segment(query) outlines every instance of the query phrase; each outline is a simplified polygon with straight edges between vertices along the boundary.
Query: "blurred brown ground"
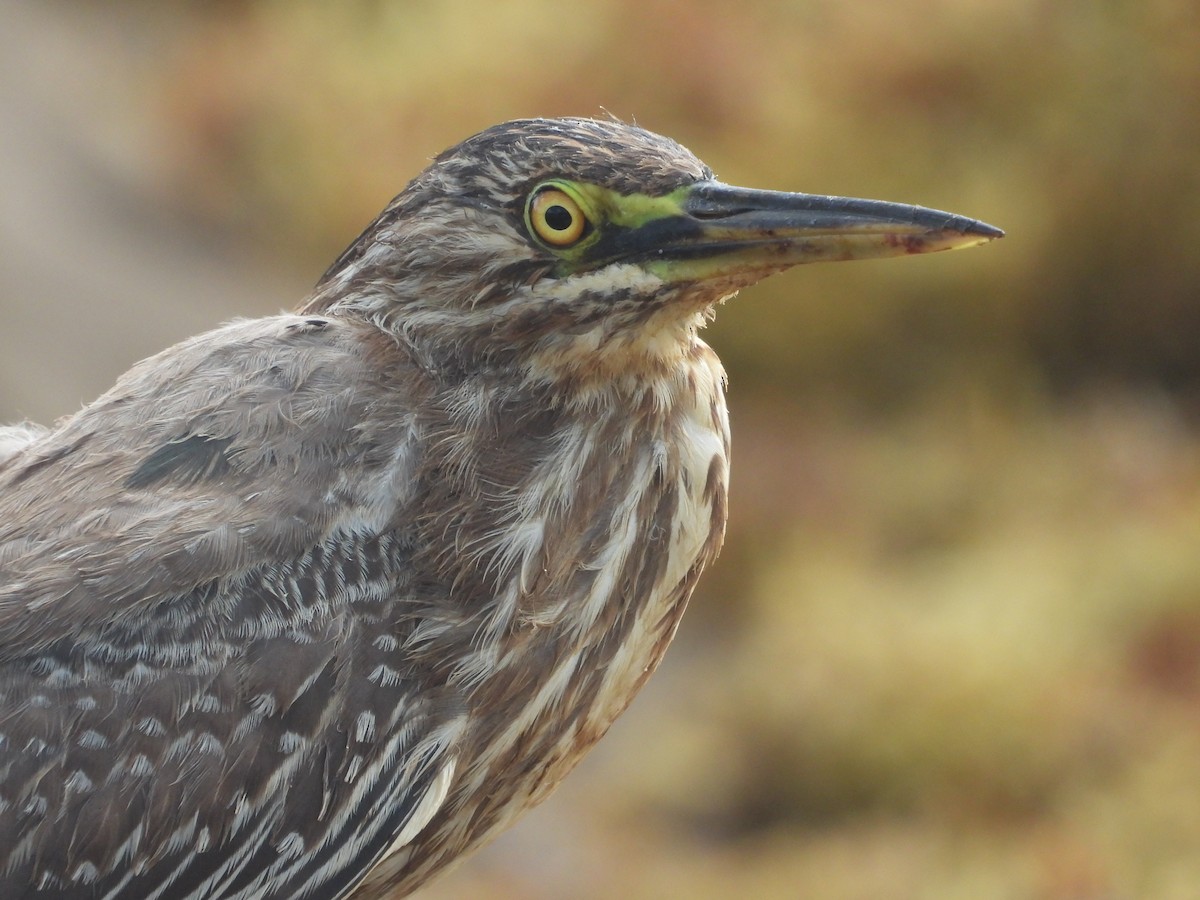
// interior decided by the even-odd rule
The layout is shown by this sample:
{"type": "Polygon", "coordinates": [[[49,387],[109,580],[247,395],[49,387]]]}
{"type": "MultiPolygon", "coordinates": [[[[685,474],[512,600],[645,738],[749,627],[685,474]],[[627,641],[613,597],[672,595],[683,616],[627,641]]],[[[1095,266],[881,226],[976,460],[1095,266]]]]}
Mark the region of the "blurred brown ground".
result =
{"type": "Polygon", "coordinates": [[[682,140],[732,183],[919,202],[982,218],[1009,230],[1005,241],[963,254],[795,271],[751,290],[723,309],[709,336],[730,370],[735,449],[730,536],[660,673],[596,752],[547,804],[424,896],[509,898],[1192,898],[1200,895],[1200,182],[1200,8],[1187,0],[1087,4],[1026,0],[821,0],[521,2],[109,2],[0,0],[0,420],[53,420],[98,395],[133,361],[234,315],[262,315],[294,304],[327,263],[433,153],[488,124],[518,115],[615,113],[682,140]]]}

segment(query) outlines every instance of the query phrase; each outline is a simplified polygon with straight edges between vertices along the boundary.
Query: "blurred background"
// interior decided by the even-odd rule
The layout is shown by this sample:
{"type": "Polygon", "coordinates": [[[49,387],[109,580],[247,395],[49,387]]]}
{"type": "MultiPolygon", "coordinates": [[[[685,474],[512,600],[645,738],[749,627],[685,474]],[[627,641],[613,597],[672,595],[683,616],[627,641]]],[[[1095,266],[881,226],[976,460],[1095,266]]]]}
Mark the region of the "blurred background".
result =
{"type": "Polygon", "coordinates": [[[1200,6],[1189,0],[740,0],[619,0],[571,5],[543,0],[422,2],[282,0],[0,0],[0,419],[53,421],[95,397],[134,361],[235,315],[265,315],[296,304],[331,259],[435,152],[490,124],[521,115],[612,114],[680,139],[733,184],[912,201],[984,219],[1009,231],[1004,241],[959,254],[793,270],[727,304],[707,335],[729,368],[734,440],[732,518],[724,556],[704,580],[667,661],[625,718],[548,804],[422,896],[429,898],[1197,898],[1200,888],[1200,6]]]}

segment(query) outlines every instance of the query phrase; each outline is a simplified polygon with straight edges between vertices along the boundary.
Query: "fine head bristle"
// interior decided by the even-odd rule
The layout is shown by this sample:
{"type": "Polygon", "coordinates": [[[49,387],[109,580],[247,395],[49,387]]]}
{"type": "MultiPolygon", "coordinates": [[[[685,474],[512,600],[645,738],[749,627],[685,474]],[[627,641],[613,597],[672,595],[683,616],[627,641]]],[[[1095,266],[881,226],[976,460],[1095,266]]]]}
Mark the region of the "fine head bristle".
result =
{"type": "Polygon", "coordinates": [[[459,188],[481,187],[498,197],[520,190],[545,177],[561,177],[602,185],[622,194],[663,194],[690,182],[714,177],[712,171],[679,143],[639,127],[614,120],[580,118],[536,119],[513,120],[489,128],[440,153],[423,175],[414,180],[412,188],[449,179],[459,188]]]}

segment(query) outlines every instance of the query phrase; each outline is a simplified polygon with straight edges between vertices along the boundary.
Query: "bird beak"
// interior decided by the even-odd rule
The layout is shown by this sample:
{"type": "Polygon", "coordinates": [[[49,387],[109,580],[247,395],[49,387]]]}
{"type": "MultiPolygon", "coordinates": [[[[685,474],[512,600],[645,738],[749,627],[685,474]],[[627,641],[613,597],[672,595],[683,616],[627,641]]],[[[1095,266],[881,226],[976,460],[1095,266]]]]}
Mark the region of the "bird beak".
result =
{"type": "Polygon", "coordinates": [[[1004,231],[979,221],[925,207],[863,199],[745,189],[705,180],[675,194],[677,213],[648,221],[635,231],[641,265],[668,281],[727,279],[739,285],[749,284],[770,273],[808,262],[876,258],[924,253],[972,246],[1003,236],[1004,231]]]}

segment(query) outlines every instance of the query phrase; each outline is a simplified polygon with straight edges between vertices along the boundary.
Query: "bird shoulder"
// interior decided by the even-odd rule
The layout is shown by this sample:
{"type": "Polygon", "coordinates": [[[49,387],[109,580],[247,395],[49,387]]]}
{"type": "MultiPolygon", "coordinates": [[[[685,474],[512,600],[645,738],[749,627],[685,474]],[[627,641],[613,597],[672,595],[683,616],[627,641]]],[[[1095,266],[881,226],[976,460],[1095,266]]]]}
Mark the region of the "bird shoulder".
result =
{"type": "Polygon", "coordinates": [[[275,561],[295,557],[339,529],[382,530],[404,507],[410,487],[415,431],[413,401],[420,388],[417,370],[395,343],[367,325],[337,317],[282,315],[262,319],[237,321],[177,345],[132,367],[108,392],[43,435],[36,434],[0,463],[0,646],[10,658],[31,641],[45,642],[138,613],[162,598],[275,561]]]}

